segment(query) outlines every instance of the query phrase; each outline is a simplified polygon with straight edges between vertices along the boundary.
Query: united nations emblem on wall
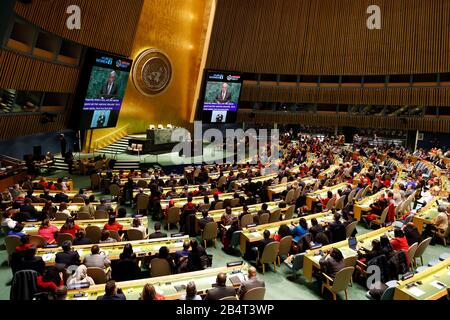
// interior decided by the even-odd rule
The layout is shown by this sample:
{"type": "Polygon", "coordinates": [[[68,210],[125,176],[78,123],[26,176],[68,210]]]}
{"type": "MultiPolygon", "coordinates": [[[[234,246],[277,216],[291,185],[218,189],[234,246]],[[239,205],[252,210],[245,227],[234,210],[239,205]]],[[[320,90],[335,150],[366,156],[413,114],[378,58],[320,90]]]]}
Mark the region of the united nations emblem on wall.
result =
{"type": "Polygon", "coordinates": [[[133,67],[133,82],[138,91],[142,94],[148,96],[156,95],[162,93],[170,84],[172,77],[172,67],[169,58],[162,52],[156,49],[148,49],[139,55],[133,67]]]}

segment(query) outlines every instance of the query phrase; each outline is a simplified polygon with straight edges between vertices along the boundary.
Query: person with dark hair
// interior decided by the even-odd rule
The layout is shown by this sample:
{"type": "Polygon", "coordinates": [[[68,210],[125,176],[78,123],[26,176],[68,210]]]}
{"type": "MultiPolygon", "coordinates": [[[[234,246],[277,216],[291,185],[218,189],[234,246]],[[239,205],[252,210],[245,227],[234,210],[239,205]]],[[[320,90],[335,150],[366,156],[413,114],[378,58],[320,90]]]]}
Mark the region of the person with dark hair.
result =
{"type": "Polygon", "coordinates": [[[34,244],[30,243],[30,236],[26,234],[20,238],[21,244],[21,245],[16,247],[16,252],[25,251],[34,246],[32,245],[34,244]]]}
{"type": "Polygon", "coordinates": [[[81,245],[92,244],[92,241],[88,238],[86,236],[85,230],[81,229],[76,233],[75,238],[73,242],[73,245],[81,245]]]}
{"type": "Polygon", "coordinates": [[[294,238],[293,239],[294,242],[298,242],[298,241],[302,236],[306,235],[309,231],[307,222],[305,218],[302,218],[299,220],[299,224],[291,230],[294,238]]]}
{"type": "Polygon", "coordinates": [[[147,228],[143,225],[142,224],[141,220],[142,219],[134,217],[132,223],[132,228],[130,229],[140,230],[138,231],[142,232],[144,238],[148,237],[147,236],[147,228]]]}
{"type": "Polygon", "coordinates": [[[96,267],[104,269],[109,266],[110,266],[111,262],[107,255],[102,252],[100,252],[100,249],[98,245],[93,245],[91,248],[91,253],[86,255],[84,258],[83,264],[87,267],[96,267]]]}
{"type": "Polygon", "coordinates": [[[232,211],[231,207],[227,206],[224,213],[221,217],[221,221],[224,226],[226,226],[231,225],[234,220],[236,220],[232,213],[232,211]]]}
{"type": "Polygon", "coordinates": [[[205,300],[219,300],[223,298],[228,297],[236,296],[236,290],[234,287],[230,286],[226,286],[227,279],[227,275],[226,274],[221,272],[217,275],[216,282],[216,286],[213,288],[207,291],[207,293],[205,297],[205,300]]]}
{"type": "Polygon", "coordinates": [[[91,202],[88,198],[84,198],[84,205],[79,208],[79,212],[83,212],[90,213],[88,214],[92,217],[94,217],[96,209],[94,207],[91,203],[91,202]]]}
{"type": "Polygon", "coordinates": [[[292,235],[291,230],[288,225],[283,224],[282,226],[281,224],[277,232],[274,236],[274,240],[276,241],[280,241],[282,239],[287,236],[291,236],[292,235]]]}
{"type": "Polygon", "coordinates": [[[175,260],[178,261],[182,258],[188,256],[190,251],[190,242],[189,240],[185,240],[183,243],[183,250],[180,250],[176,251],[175,256],[175,260]]]}
{"type": "Polygon", "coordinates": [[[101,236],[100,243],[114,243],[118,241],[115,238],[111,237],[111,234],[109,230],[102,230],[101,236]]]}
{"type": "Polygon", "coordinates": [[[126,298],[122,290],[116,286],[116,282],[112,280],[111,280],[106,283],[105,288],[105,295],[97,297],[97,300],[104,300],[102,301],[111,300],[126,300],[126,298]]]}
{"type": "Polygon", "coordinates": [[[63,252],[60,252],[56,253],[55,262],[57,264],[62,264],[66,267],[73,265],[79,265],[80,263],[80,257],[78,252],[73,250],[72,249],[72,243],[69,241],[64,241],[62,245],[63,252]]]}
{"type": "Polygon", "coordinates": [[[161,246],[157,255],[157,258],[163,259],[167,261],[171,269],[171,272],[174,273],[175,269],[175,262],[173,258],[170,254],[169,248],[165,246],[161,246]]]}
{"type": "Polygon", "coordinates": [[[127,281],[134,280],[139,278],[141,274],[141,270],[138,265],[136,256],[134,252],[133,253],[133,248],[131,243],[125,244],[122,252],[119,256],[119,260],[112,264],[112,278],[116,281],[127,281]]]}
{"type": "Polygon", "coordinates": [[[314,242],[316,244],[322,244],[320,245],[325,246],[329,244],[330,244],[330,242],[327,235],[323,232],[320,232],[316,234],[314,242]]]}
{"type": "Polygon", "coordinates": [[[161,227],[162,227],[160,222],[156,222],[154,226],[155,230],[155,232],[149,235],[149,239],[167,238],[167,234],[162,232],[161,231],[161,227]]]}
{"type": "Polygon", "coordinates": [[[265,248],[268,244],[274,241],[270,236],[271,235],[269,230],[264,230],[263,235],[263,240],[259,241],[258,246],[257,248],[260,255],[262,255],[265,248]]]}
{"type": "Polygon", "coordinates": [[[106,199],[102,198],[104,199],[100,199],[100,204],[96,206],[96,210],[98,211],[102,211],[107,212],[111,209],[112,209],[112,208],[110,204],[106,202],[106,199]]]}
{"type": "Polygon", "coordinates": [[[202,218],[198,220],[198,225],[199,223],[200,230],[203,230],[205,227],[207,223],[214,222],[214,219],[208,215],[208,210],[202,210],[202,218]]]}
{"type": "Polygon", "coordinates": [[[344,260],[342,253],[339,249],[333,248],[332,249],[326,252],[326,253],[319,261],[320,266],[322,271],[333,279],[334,279],[337,273],[345,267],[344,260]]]}
{"type": "Polygon", "coordinates": [[[23,252],[19,258],[16,266],[13,270],[15,269],[16,271],[25,270],[33,270],[37,272],[41,275],[44,273],[45,267],[45,263],[42,258],[43,257],[37,256],[36,255],[36,251],[37,253],[36,247],[32,246],[27,249],[27,250],[23,251],[23,252]]]}
{"type": "MultiPolygon", "coordinates": [[[[20,208],[20,213],[25,215],[22,217],[28,217],[32,219],[36,219],[38,216],[37,210],[35,208],[32,204],[32,199],[28,198],[27,197],[24,201],[24,203],[20,208]]],[[[19,222],[22,222],[30,219],[26,219],[22,221],[19,222]]]]}
{"type": "Polygon", "coordinates": [[[188,283],[186,287],[186,294],[182,295],[179,300],[202,300],[201,296],[197,294],[197,290],[194,281],[193,283],[192,281],[188,283]]]}
{"type": "Polygon", "coordinates": [[[153,285],[147,283],[144,287],[141,294],[140,300],[145,301],[161,300],[165,300],[165,297],[162,295],[156,292],[156,291],[153,285]]]}
{"type": "Polygon", "coordinates": [[[37,279],[37,285],[40,290],[46,292],[54,293],[57,289],[59,287],[64,285],[64,282],[60,275],[59,270],[55,267],[50,267],[45,270],[45,271],[42,276],[38,276],[37,279]]]}
{"type": "Polygon", "coordinates": [[[393,250],[398,251],[403,250],[408,251],[409,247],[408,242],[403,231],[400,229],[395,229],[394,232],[394,238],[390,241],[391,247],[392,245],[393,250]]]}
{"type": "Polygon", "coordinates": [[[108,221],[104,226],[104,230],[112,231],[116,231],[118,232],[123,230],[123,225],[119,224],[116,220],[115,216],[109,216],[109,220],[108,221]]]}
{"type": "Polygon", "coordinates": [[[316,237],[316,236],[318,233],[322,233],[325,231],[323,227],[318,222],[316,218],[312,218],[311,221],[311,227],[309,228],[309,232],[311,235],[314,242],[316,237]]]}
{"type": "Polygon", "coordinates": [[[214,194],[213,197],[214,200],[212,201],[210,205],[210,209],[208,210],[214,210],[217,203],[221,201],[219,201],[219,196],[218,194],[214,194]]]}
{"type": "Polygon", "coordinates": [[[122,207],[121,206],[118,210],[118,212],[117,217],[120,218],[126,218],[127,214],[127,212],[126,208],[122,207]]]}
{"type": "Polygon", "coordinates": [[[358,257],[360,261],[366,263],[370,261],[372,259],[380,256],[386,253],[382,249],[380,240],[374,239],[372,242],[372,249],[370,250],[363,248],[361,249],[363,250],[358,252],[358,257]]]}
{"type": "Polygon", "coordinates": [[[331,239],[330,239],[332,243],[334,243],[345,240],[346,238],[346,230],[344,225],[341,221],[341,216],[339,213],[335,213],[334,216],[334,220],[333,222],[329,224],[328,229],[331,239]]]}
{"type": "Polygon", "coordinates": [[[71,234],[74,239],[76,234],[80,229],[80,228],[76,223],[75,225],[75,220],[72,218],[67,218],[65,224],[61,227],[60,232],[61,233],[71,234]]]}
{"type": "Polygon", "coordinates": [[[188,255],[187,265],[187,269],[192,272],[193,271],[197,271],[205,269],[207,266],[205,262],[205,259],[207,259],[207,255],[205,249],[200,245],[198,243],[196,239],[192,239],[190,243],[191,245],[191,250],[188,255]]]}
{"type": "Polygon", "coordinates": [[[16,225],[18,223],[16,220],[12,219],[12,217],[14,210],[12,209],[7,209],[3,214],[3,218],[1,224],[2,227],[7,229],[8,231],[13,229],[16,225]]]}
{"type": "Polygon", "coordinates": [[[49,219],[44,219],[46,220],[43,220],[39,229],[38,234],[44,238],[48,244],[52,244],[56,242],[55,239],[55,233],[59,232],[57,227],[52,225],[49,219]]]}
{"type": "Polygon", "coordinates": [[[403,231],[407,240],[409,246],[413,245],[415,243],[419,243],[422,241],[422,237],[417,228],[414,224],[413,222],[410,222],[403,226],[403,231]]]}

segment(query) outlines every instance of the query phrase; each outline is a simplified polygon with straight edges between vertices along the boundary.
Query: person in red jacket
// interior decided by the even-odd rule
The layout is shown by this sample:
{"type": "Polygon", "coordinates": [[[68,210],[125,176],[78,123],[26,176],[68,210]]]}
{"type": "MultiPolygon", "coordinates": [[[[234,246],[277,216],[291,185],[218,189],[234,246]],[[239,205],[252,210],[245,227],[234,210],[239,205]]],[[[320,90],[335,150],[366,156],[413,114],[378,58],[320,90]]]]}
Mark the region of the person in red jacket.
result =
{"type": "Polygon", "coordinates": [[[38,288],[42,291],[49,292],[54,292],[58,289],[57,288],[64,285],[64,282],[60,275],[59,271],[54,267],[50,267],[44,272],[43,276],[38,276],[37,279],[37,284],[38,288]]]}
{"type": "Polygon", "coordinates": [[[74,239],[77,232],[81,229],[75,222],[73,218],[67,218],[65,224],[61,227],[60,232],[61,233],[71,234],[73,237],[74,239]]]}
{"type": "Polygon", "coordinates": [[[105,230],[114,231],[118,231],[116,232],[122,231],[123,227],[123,225],[119,224],[116,220],[115,216],[110,216],[108,221],[109,222],[105,224],[104,227],[105,230]]]}
{"type": "Polygon", "coordinates": [[[394,240],[393,238],[390,242],[392,247],[395,251],[405,250],[406,252],[409,248],[408,242],[406,237],[405,236],[404,232],[400,229],[395,229],[394,232],[394,240]]]}

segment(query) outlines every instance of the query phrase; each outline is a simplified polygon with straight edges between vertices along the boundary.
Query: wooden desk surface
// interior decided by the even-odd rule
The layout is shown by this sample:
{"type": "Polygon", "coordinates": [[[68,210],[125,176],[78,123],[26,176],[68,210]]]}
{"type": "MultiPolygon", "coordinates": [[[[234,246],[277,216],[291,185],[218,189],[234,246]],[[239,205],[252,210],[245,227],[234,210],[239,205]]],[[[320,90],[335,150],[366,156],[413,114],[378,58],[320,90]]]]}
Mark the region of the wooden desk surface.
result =
{"type": "MultiPolygon", "coordinates": [[[[123,251],[124,245],[128,243],[132,244],[133,250],[138,257],[156,254],[162,246],[167,246],[171,254],[183,249],[183,242],[189,239],[189,236],[185,236],[170,238],[149,239],[134,241],[126,241],[111,243],[98,244],[100,251],[107,255],[110,260],[118,260],[120,255],[123,251]]],[[[42,248],[37,250],[37,256],[41,256],[48,267],[55,264],[56,253],[62,252],[62,247],[56,248],[42,248]]],[[[92,245],[87,245],[73,246],[73,250],[78,252],[82,262],[86,255],[91,253],[90,248],[91,250],[92,245]]]]}
{"type": "Polygon", "coordinates": [[[447,199],[443,199],[439,197],[435,197],[431,202],[427,204],[427,206],[421,209],[419,213],[416,214],[413,218],[413,222],[414,224],[417,228],[420,233],[422,233],[424,228],[426,224],[431,224],[433,219],[436,218],[439,213],[438,210],[439,205],[438,207],[437,201],[441,205],[447,207],[450,203],[445,200],[447,199]]]}
{"type": "Polygon", "coordinates": [[[354,206],[353,210],[354,214],[354,218],[358,220],[361,220],[362,214],[362,212],[366,212],[370,211],[370,205],[374,203],[377,199],[381,197],[382,194],[386,192],[387,193],[390,189],[385,188],[376,193],[361,200],[355,203],[354,206]]]}
{"type": "MultiPolygon", "coordinates": [[[[108,221],[108,219],[93,219],[91,220],[75,220],[75,222],[80,228],[84,229],[89,226],[98,226],[101,230],[108,221]]],[[[30,235],[34,235],[38,234],[40,223],[38,222],[25,222],[23,232],[30,235]]],[[[123,230],[126,231],[132,227],[133,218],[119,218],[115,220],[123,226],[123,230]]],[[[64,225],[65,221],[51,221],[52,225],[57,227],[59,229],[64,225]]],[[[143,226],[148,227],[148,219],[145,217],[140,219],[143,226]]]]}
{"type": "MultiPolygon", "coordinates": [[[[175,300],[180,298],[186,291],[181,287],[186,285],[192,281],[195,283],[198,294],[204,294],[208,290],[212,288],[216,281],[217,274],[223,272],[227,274],[227,285],[233,286],[229,278],[236,275],[242,280],[249,266],[245,262],[242,266],[230,267],[212,268],[204,270],[192,272],[152,278],[121,282],[116,283],[117,287],[122,289],[128,301],[129,300],[139,300],[143,287],[147,284],[151,284],[155,287],[156,292],[164,296],[166,300],[175,300]],[[178,287],[179,291],[175,288],[178,287]]],[[[105,284],[101,285],[96,285],[86,289],[70,290],[68,293],[67,300],[96,300],[98,296],[104,295],[105,284]],[[75,298],[76,295],[82,294],[82,297],[75,298]]]]}
{"type": "MultiPolygon", "coordinates": [[[[64,191],[65,192],[63,193],[67,195],[69,199],[73,199],[79,192],[79,190],[73,190],[71,191],[64,191]]],[[[36,190],[33,192],[33,196],[38,197],[43,194],[44,194],[44,190],[36,190]]],[[[57,194],[63,192],[63,191],[57,190],[53,190],[49,192],[49,195],[53,197],[57,194]]],[[[93,193],[93,191],[89,191],[85,190],[84,193],[85,196],[88,197],[92,195],[93,193]]]]}
{"type": "MultiPolygon", "coordinates": [[[[84,203],[71,203],[69,204],[68,204],[67,208],[69,211],[74,213],[78,212],[81,207],[85,205],[84,203]]],[[[35,208],[38,211],[42,211],[44,204],[40,203],[35,203],[37,204],[32,204],[35,208]]],[[[105,203],[108,204],[115,210],[117,209],[118,205],[116,202],[113,202],[109,203],[105,203]]],[[[96,209],[96,206],[100,205],[100,202],[96,202],[98,203],[89,203],[95,207],[96,209]]],[[[56,204],[55,205],[56,207],[60,207],[56,204]]]]}
{"type": "MultiPolygon", "coordinates": [[[[319,262],[322,256],[318,254],[321,251],[325,251],[334,248],[340,249],[344,257],[344,258],[357,255],[357,251],[352,250],[348,246],[348,240],[347,240],[331,244],[315,250],[308,250],[304,257],[303,273],[305,277],[308,281],[312,281],[314,268],[320,268],[319,262]]],[[[358,242],[357,249],[365,248],[370,250],[372,240],[379,239],[382,234],[383,236],[386,232],[391,239],[393,236],[393,226],[383,228],[360,235],[356,237],[358,242]]]]}
{"type": "MultiPolygon", "coordinates": [[[[187,202],[187,198],[173,198],[176,207],[183,207],[187,202]]],[[[234,196],[234,192],[230,192],[232,193],[227,193],[219,194],[219,200],[232,199],[234,196]]],[[[203,204],[203,200],[204,196],[196,196],[198,197],[193,197],[193,201],[191,201],[195,204],[203,204]]],[[[169,201],[170,200],[161,200],[161,204],[164,209],[164,206],[168,205],[169,201]]],[[[247,197],[241,190],[241,192],[237,192],[239,196],[244,196],[244,198],[248,198],[247,197]]],[[[210,202],[214,200],[212,193],[211,195],[208,195],[210,202]]]]}
{"type": "Polygon", "coordinates": [[[394,293],[394,300],[437,300],[447,295],[447,288],[450,287],[450,258],[449,258],[432,267],[430,267],[423,271],[415,274],[412,278],[404,281],[399,281],[394,293]],[[407,284],[416,283],[416,285],[410,288],[407,288],[407,284]],[[417,284],[417,281],[421,281],[423,284],[417,284]],[[444,285],[442,287],[439,283],[444,285]]]}
{"type": "MultiPolygon", "coordinates": [[[[225,212],[225,207],[224,209],[214,210],[208,211],[208,215],[213,218],[215,222],[220,222],[222,216],[225,212]]],[[[251,214],[257,214],[257,212],[262,209],[261,208],[263,203],[248,206],[249,212],[251,214]]],[[[278,201],[274,202],[269,202],[265,203],[268,205],[268,210],[272,212],[280,207],[278,207],[278,206],[281,201],[278,201]]],[[[232,212],[233,216],[237,217],[243,212],[243,208],[244,207],[240,206],[238,207],[234,207],[232,208],[232,212]]],[[[197,211],[196,216],[198,220],[202,218],[202,213],[197,211]]],[[[288,208],[283,208],[282,211],[287,209],[288,208]]]]}
{"type": "Polygon", "coordinates": [[[260,225],[250,228],[243,228],[240,238],[240,248],[242,253],[246,253],[247,243],[252,243],[260,241],[263,239],[263,233],[266,229],[271,233],[271,238],[277,233],[280,226],[283,225],[287,225],[291,228],[291,224],[297,225],[300,219],[304,218],[310,226],[311,219],[316,218],[319,224],[326,225],[334,220],[330,210],[329,212],[325,212],[306,216],[272,223],[260,225]]]}

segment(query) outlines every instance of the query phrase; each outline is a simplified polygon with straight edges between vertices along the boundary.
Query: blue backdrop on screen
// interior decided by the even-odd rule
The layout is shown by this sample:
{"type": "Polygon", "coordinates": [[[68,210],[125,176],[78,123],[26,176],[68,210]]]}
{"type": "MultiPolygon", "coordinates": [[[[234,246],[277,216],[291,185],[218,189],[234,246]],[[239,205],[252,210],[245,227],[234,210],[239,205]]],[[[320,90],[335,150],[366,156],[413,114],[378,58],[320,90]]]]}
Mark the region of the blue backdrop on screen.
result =
{"type": "Polygon", "coordinates": [[[132,60],[99,52],[94,52],[87,57],[85,67],[85,71],[88,75],[88,83],[85,90],[80,123],[80,129],[87,129],[110,128],[116,126],[124,97],[132,64],[132,60]]]}
{"type": "Polygon", "coordinates": [[[200,119],[205,123],[234,123],[236,120],[240,97],[242,86],[242,75],[235,73],[211,71],[207,71],[204,89],[204,93],[200,119]]]}

